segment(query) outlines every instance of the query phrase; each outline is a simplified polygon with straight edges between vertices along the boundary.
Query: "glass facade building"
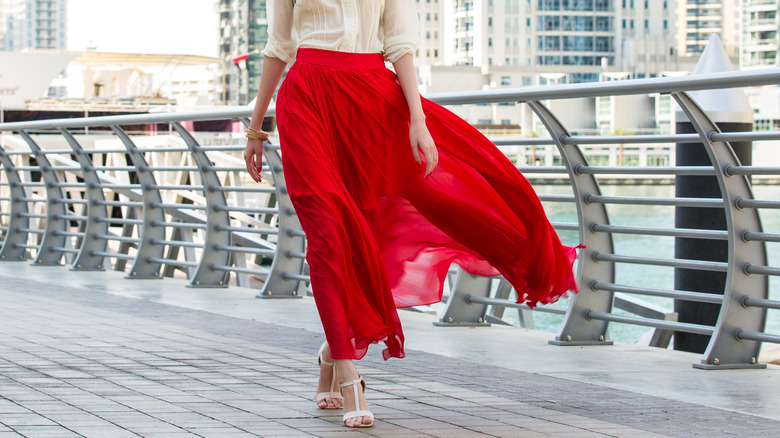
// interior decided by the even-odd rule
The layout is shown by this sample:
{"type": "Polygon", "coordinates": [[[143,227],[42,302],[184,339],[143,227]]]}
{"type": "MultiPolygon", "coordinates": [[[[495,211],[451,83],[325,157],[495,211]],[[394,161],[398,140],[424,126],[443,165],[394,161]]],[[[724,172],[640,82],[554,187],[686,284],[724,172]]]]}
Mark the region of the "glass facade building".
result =
{"type": "Polygon", "coordinates": [[[8,51],[20,51],[26,49],[45,49],[64,50],[66,46],[66,20],[67,0],[0,0],[0,7],[3,11],[0,15],[2,19],[2,49],[8,51]]]}
{"type": "Polygon", "coordinates": [[[220,0],[219,7],[220,28],[219,55],[226,63],[225,75],[223,79],[222,101],[227,104],[238,105],[247,104],[256,96],[259,86],[260,75],[262,70],[263,58],[260,52],[266,45],[268,38],[268,21],[266,15],[266,0],[220,0]]]}
{"type": "Polygon", "coordinates": [[[616,14],[613,0],[538,0],[536,17],[537,65],[597,66],[614,64],[616,52],[616,43],[615,26],[616,14]]]}

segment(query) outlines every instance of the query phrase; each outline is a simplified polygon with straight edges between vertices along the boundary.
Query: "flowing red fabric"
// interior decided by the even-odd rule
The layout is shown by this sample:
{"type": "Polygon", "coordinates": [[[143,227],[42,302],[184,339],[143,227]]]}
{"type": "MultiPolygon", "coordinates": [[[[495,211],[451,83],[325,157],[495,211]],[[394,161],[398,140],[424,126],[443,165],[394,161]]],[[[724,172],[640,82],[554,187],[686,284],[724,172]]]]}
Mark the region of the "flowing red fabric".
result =
{"type": "Polygon", "coordinates": [[[381,54],[358,54],[301,48],[278,93],[276,109],[286,184],[307,239],[307,257],[315,299],[333,359],[361,359],[370,344],[385,341],[384,358],[403,357],[404,334],[395,308],[440,302],[449,266],[454,262],[470,273],[489,276],[501,274],[515,287],[519,301],[531,305],[551,303],[577,287],[572,270],[576,248],[563,246],[551,225],[534,190],[509,159],[475,128],[439,105],[423,98],[426,123],[439,151],[439,166],[425,179],[425,164],[416,163],[410,146],[408,105],[395,73],[386,68],[381,54]]]}

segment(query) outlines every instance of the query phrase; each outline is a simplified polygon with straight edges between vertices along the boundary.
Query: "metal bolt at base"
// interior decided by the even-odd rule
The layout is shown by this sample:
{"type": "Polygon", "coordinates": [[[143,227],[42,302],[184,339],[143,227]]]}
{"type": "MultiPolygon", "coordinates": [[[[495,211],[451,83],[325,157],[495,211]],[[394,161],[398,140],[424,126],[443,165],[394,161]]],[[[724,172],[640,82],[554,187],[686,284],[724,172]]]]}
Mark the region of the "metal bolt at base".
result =
{"type": "Polygon", "coordinates": [[[598,339],[599,341],[603,342],[605,339],[604,335],[600,335],[598,339]]]}
{"type": "Polygon", "coordinates": [[[757,362],[756,357],[751,357],[750,360],[750,364],[756,364],[757,362]]]}
{"type": "Polygon", "coordinates": [[[292,296],[297,296],[298,294],[298,292],[297,291],[293,291],[292,294],[292,296]]]}
{"type": "Polygon", "coordinates": [[[448,317],[447,320],[448,323],[454,323],[454,319],[452,317],[448,317]]]}
{"type": "Polygon", "coordinates": [[[720,363],[720,362],[719,358],[714,358],[713,363],[715,365],[719,365],[720,363]]]}
{"type": "Polygon", "coordinates": [[[571,335],[567,335],[566,337],[566,341],[570,342],[572,341],[572,337],[571,335]]]}
{"type": "Polygon", "coordinates": [[[477,322],[481,324],[484,322],[483,319],[484,318],[478,318],[477,322]]]}
{"type": "Polygon", "coordinates": [[[77,269],[81,269],[81,265],[77,265],[77,267],[76,265],[77,269]]]}
{"type": "Polygon", "coordinates": [[[267,292],[266,293],[267,296],[271,296],[274,294],[270,291],[269,291],[267,292]]]}

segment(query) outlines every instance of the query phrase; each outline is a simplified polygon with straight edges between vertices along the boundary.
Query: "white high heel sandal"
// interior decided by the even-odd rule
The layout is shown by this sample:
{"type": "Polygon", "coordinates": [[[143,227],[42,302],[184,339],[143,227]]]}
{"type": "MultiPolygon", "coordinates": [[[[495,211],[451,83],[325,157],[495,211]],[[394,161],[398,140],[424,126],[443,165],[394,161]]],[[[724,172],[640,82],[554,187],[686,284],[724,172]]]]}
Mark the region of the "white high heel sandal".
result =
{"type": "Polygon", "coordinates": [[[361,376],[360,378],[340,384],[340,388],[345,388],[349,386],[352,386],[354,394],[354,398],[357,410],[348,412],[343,415],[343,420],[345,424],[348,419],[359,417],[367,417],[371,419],[370,423],[363,423],[363,422],[351,427],[364,428],[373,426],[374,418],[372,412],[360,409],[358,386],[360,384],[364,393],[366,385],[361,376]]]}
{"type": "Polygon", "coordinates": [[[324,407],[320,407],[320,402],[328,398],[333,399],[341,400],[343,405],[343,398],[340,392],[336,386],[337,384],[336,367],[334,362],[327,362],[323,356],[323,353],[327,343],[324,343],[319,350],[318,355],[318,363],[320,366],[324,365],[332,367],[332,379],[328,392],[320,392],[315,395],[315,401],[320,409],[340,409],[340,407],[332,407],[328,406],[324,407]]]}

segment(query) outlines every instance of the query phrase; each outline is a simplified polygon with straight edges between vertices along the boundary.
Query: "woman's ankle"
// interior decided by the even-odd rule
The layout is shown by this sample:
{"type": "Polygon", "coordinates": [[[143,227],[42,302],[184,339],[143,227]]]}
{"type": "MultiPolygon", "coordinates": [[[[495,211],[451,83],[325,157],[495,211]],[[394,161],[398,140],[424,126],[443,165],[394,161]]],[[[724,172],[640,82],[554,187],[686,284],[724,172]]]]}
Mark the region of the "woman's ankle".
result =
{"type": "Polygon", "coordinates": [[[339,376],[339,383],[343,383],[358,379],[359,378],[359,374],[352,360],[350,359],[336,359],[335,361],[337,372],[339,376]]]}

